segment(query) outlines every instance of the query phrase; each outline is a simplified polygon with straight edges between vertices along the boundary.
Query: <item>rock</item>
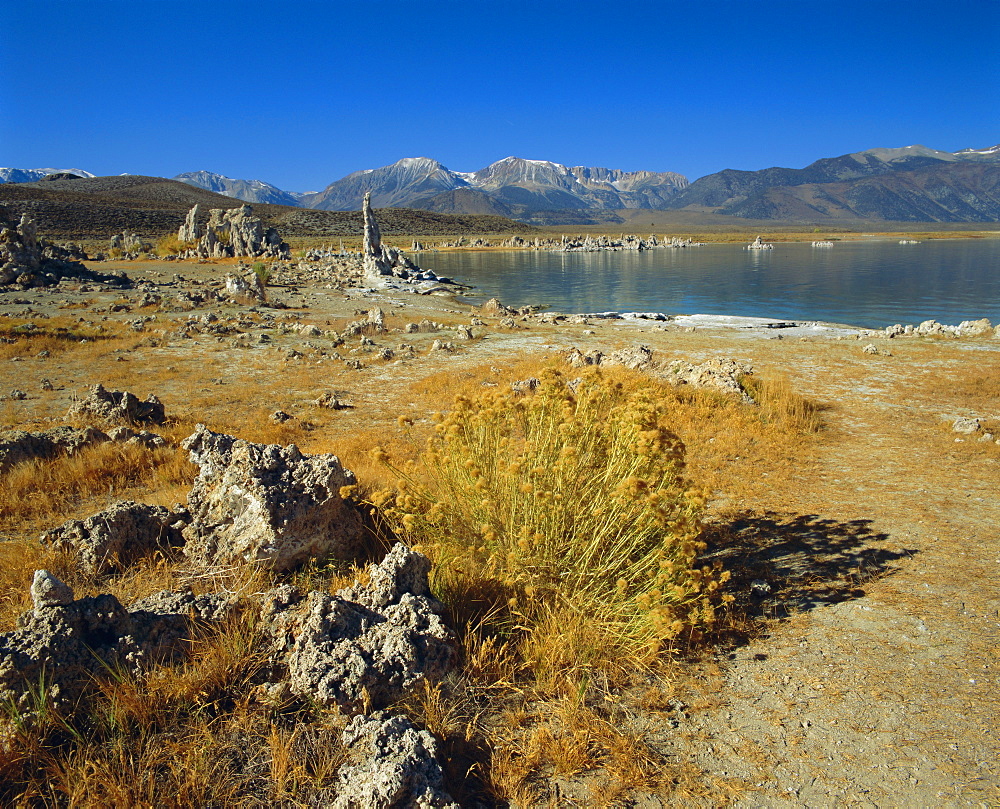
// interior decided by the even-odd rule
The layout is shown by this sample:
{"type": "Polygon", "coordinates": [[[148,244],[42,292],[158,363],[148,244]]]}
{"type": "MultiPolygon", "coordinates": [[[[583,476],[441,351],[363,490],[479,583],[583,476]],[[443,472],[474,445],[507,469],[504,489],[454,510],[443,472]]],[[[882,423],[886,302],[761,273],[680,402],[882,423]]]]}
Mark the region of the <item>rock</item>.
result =
{"type": "Polygon", "coordinates": [[[272,413],[270,417],[270,421],[277,423],[284,423],[293,419],[293,416],[284,411],[279,409],[272,413]]]}
{"type": "MultiPolygon", "coordinates": [[[[74,600],[68,587],[46,571],[37,571],[32,586],[34,609],[20,616],[17,630],[0,634],[0,700],[28,721],[39,708],[39,697],[57,708],[74,706],[95,681],[111,672],[137,673],[152,663],[167,660],[189,647],[195,630],[191,616],[199,616],[199,597],[181,595],[148,599],[127,611],[113,595],[105,594],[74,600]]],[[[224,612],[217,600],[211,600],[211,609],[205,603],[200,612],[206,616],[219,616],[224,612]]]]}
{"type": "Polygon", "coordinates": [[[401,807],[437,808],[458,806],[444,790],[444,775],[438,757],[436,741],[429,732],[420,730],[405,716],[391,716],[383,712],[377,712],[369,716],[359,715],[352,718],[342,734],[342,742],[351,754],[352,761],[341,766],[337,773],[339,785],[332,807],[336,809],[359,809],[401,807]]]}
{"type": "Polygon", "coordinates": [[[622,349],[601,357],[600,364],[605,365],[614,365],[623,366],[629,369],[638,370],[649,368],[652,364],[652,351],[646,346],[635,346],[622,349]]]}
{"type": "Polygon", "coordinates": [[[109,430],[107,436],[110,441],[117,443],[142,446],[150,450],[161,448],[167,446],[167,442],[162,436],[145,430],[139,431],[135,431],[128,427],[122,426],[109,430]]]}
{"type": "Polygon", "coordinates": [[[868,344],[863,347],[862,352],[868,355],[879,355],[879,349],[873,344],[868,344]]]}
{"type": "Polygon", "coordinates": [[[993,327],[989,319],[983,318],[975,321],[964,321],[959,324],[957,328],[958,333],[962,336],[969,336],[973,337],[980,336],[987,336],[993,334],[993,327]]]}
{"type": "Polygon", "coordinates": [[[108,391],[99,384],[92,387],[86,398],[73,404],[67,412],[67,419],[74,420],[89,421],[93,420],[107,425],[162,424],[166,421],[164,407],[156,397],[151,395],[144,401],[140,402],[136,396],[130,392],[108,391]]]}
{"type": "Polygon", "coordinates": [[[968,435],[974,434],[980,431],[981,427],[981,421],[977,418],[971,418],[959,417],[952,423],[952,431],[956,433],[968,435]]]}
{"type": "Polygon", "coordinates": [[[363,202],[364,237],[363,246],[363,272],[365,280],[371,282],[378,282],[387,276],[397,276],[403,278],[410,278],[412,274],[419,273],[419,268],[396,249],[387,247],[382,244],[379,226],[371,207],[370,192],[366,192],[363,202]]]}
{"type": "Polygon", "coordinates": [[[249,272],[246,277],[230,275],[225,276],[225,292],[231,298],[239,302],[258,303],[265,303],[267,298],[266,290],[259,276],[255,272],[249,272]]]}
{"type": "Polygon", "coordinates": [[[181,532],[177,526],[178,516],[162,507],[141,504],[130,501],[120,501],[107,509],[83,520],[69,520],[60,527],[45,532],[41,538],[42,542],[74,555],[81,570],[91,575],[99,575],[111,572],[122,572],[139,560],[158,550],[166,550],[180,545],[182,540],[181,532]]]}
{"type": "Polygon", "coordinates": [[[30,590],[33,602],[33,607],[35,611],[54,606],[65,606],[74,600],[73,590],[47,570],[36,570],[30,590]]]}
{"type": "Polygon", "coordinates": [[[351,405],[342,401],[335,395],[329,392],[324,392],[318,399],[313,402],[314,406],[329,409],[336,410],[349,409],[351,405]]]}
{"type": "Polygon", "coordinates": [[[54,287],[64,278],[87,280],[122,287],[131,286],[131,282],[125,275],[106,275],[89,270],[79,261],[87,256],[77,247],[69,249],[48,243],[38,238],[35,222],[26,214],[21,216],[17,225],[10,217],[7,209],[0,204],[0,287],[15,286],[22,288],[45,287],[54,287]]]}
{"type": "Polygon", "coordinates": [[[480,316],[501,317],[511,317],[518,314],[517,310],[511,308],[506,306],[496,298],[492,298],[478,308],[480,316]]]}
{"type": "Polygon", "coordinates": [[[110,436],[92,427],[78,428],[65,426],[41,432],[11,431],[0,433],[0,472],[6,471],[17,463],[37,458],[48,459],[63,454],[72,454],[85,446],[108,441],[110,436]]]}
{"type": "Polygon", "coordinates": [[[178,240],[189,243],[197,239],[197,245],[186,252],[186,257],[201,258],[245,257],[267,257],[290,259],[291,255],[289,246],[283,242],[274,227],[265,230],[261,220],[252,214],[252,206],[246,205],[233,209],[210,209],[208,221],[203,231],[198,225],[199,206],[195,205],[188,213],[185,222],[178,231],[178,240]]]}
{"type": "Polygon", "coordinates": [[[566,355],[566,361],[571,367],[578,368],[594,365],[600,365],[604,355],[598,350],[594,349],[585,354],[575,347],[566,355]]]}
{"type": "Polygon", "coordinates": [[[147,254],[153,252],[153,244],[144,241],[136,234],[126,230],[113,236],[110,241],[110,250],[115,251],[123,257],[132,260],[136,259],[143,253],[147,254]]]}
{"type": "Polygon", "coordinates": [[[524,394],[535,391],[541,383],[539,379],[534,377],[531,377],[527,379],[511,383],[511,389],[516,393],[524,394]]]}
{"type": "Polygon", "coordinates": [[[729,395],[735,395],[747,403],[755,403],[740,382],[740,377],[752,375],[753,370],[751,365],[734,360],[713,358],[703,363],[696,365],[680,360],[670,363],[662,377],[676,385],[690,385],[694,387],[712,390],[729,395]]]}
{"type": "Polygon", "coordinates": [[[193,523],[184,529],[186,556],[203,565],[227,565],[235,563],[261,563],[278,571],[289,569],[313,557],[331,555],[343,560],[352,559],[362,543],[363,530],[359,513],[339,495],[342,487],[355,484],[355,478],[332,454],[304,456],[294,444],[285,447],[252,443],[214,432],[199,424],[196,432],[181,444],[201,469],[187,500],[193,523]]]}
{"type": "Polygon", "coordinates": [[[313,591],[307,597],[304,617],[297,622],[288,659],[289,683],[293,692],[325,705],[357,710],[369,706],[382,707],[400,698],[420,680],[442,677],[454,661],[453,636],[440,619],[441,604],[430,596],[426,578],[431,564],[425,557],[397,543],[381,563],[370,568],[371,583],[365,587],[357,584],[334,595],[313,591]]]}
{"type": "Polygon", "coordinates": [[[186,217],[185,222],[181,227],[178,234],[178,238],[180,242],[185,243],[196,242],[200,240],[202,233],[198,220],[200,213],[200,205],[195,204],[189,211],[186,217]]]}

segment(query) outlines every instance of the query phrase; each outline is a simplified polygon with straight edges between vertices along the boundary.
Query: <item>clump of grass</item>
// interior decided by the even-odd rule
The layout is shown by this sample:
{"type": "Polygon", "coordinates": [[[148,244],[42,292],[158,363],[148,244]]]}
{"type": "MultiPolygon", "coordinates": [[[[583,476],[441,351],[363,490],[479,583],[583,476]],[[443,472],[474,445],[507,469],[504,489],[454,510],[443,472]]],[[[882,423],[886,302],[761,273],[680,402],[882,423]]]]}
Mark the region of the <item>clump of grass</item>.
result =
{"type": "Polygon", "coordinates": [[[262,261],[256,261],[252,266],[252,270],[260,282],[262,286],[266,286],[272,275],[272,269],[262,261]]]}
{"type": "Polygon", "coordinates": [[[669,427],[668,410],[650,391],[605,377],[595,369],[571,386],[558,370],[546,370],[536,391],[526,396],[499,389],[456,399],[454,410],[440,419],[419,464],[400,469],[400,491],[375,498],[400,532],[429,551],[436,563],[436,582],[444,597],[477,593],[485,605],[504,596],[510,624],[554,637],[565,633],[567,622],[588,624],[587,644],[595,657],[624,654],[633,662],[647,660],[678,639],[696,640],[714,621],[725,573],[698,565],[700,516],[707,495],[685,478],[684,445],[669,427]]]}
{"type": "Polygon", "coordinates": [[[169,233],[156,241],[154,248],[154,253],[159,256],[174,255],[180,254],[193,247],[195,243],[180,240],[176,233],[169,233]]]}

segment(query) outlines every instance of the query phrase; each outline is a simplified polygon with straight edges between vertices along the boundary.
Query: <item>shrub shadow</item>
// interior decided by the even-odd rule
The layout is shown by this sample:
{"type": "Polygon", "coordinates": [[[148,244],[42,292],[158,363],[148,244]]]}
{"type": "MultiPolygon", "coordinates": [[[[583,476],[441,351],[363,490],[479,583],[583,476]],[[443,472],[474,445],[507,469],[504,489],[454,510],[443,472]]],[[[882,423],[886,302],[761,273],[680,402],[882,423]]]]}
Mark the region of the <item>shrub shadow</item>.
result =
{"type": "Polygon", "coordinates": [[[891,550],[883,546],[889,535],[871,530],[872,521],[865,519],[840,522],[815,515],[756,514],[745,512],[724,523],[705,527],[703,538],[708,547],[702,558],[708,562],[719,562],[733,575],[725,589],[735,597],[732,609],[748,618],[778,618],[797,612],[864,596],[864,584],[891,574],[899,569],[895,562],[918,552],[910,549],[891,550]]]}

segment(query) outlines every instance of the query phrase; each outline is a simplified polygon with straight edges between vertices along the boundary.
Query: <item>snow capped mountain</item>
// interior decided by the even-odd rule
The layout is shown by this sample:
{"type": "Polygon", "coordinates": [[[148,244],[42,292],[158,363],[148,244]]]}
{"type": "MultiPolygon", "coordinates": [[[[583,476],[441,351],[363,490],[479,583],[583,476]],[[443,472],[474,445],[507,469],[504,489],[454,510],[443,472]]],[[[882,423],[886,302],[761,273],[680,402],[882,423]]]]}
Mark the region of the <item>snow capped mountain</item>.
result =
{"type": "Polygon", "coordinates": [[[294,206],[300,206],[299,200],[303,195],[296,195],[282,190],[271,184],[258,180],[243,180],[230,178],[224,175],[206,171],[181,173],[173,178],[186,184],[249,202],[294,206]]]}
{"type": "Polygon", "coordinates": [[[67,169],[45,168],[32,169],[0,168],[0,183],[24,183],[35,182],[50,174],[62,173],[73,174],[80,177],[91,178],[96,176],[79,168],[67,169]]]}
{"type": "Polygon", "coordinates": [[[414,199],[432,196],[470,185],[469,181],[458,174],[449,170],[436,160],[424,157],[402,159],[388,166],[354,172],[328,186],[321,192],[303,198],[302,204],[307,207],[325,210],[355,210],[360,209],[365,193],[371,193],[373,207],[405,207],[414,199]]]}
{"type": "Polygon", "coordinates": [[[675,173],[629,172],[599,168],[570,167],[550,161],[526,159],[510,156],[474,172],[454,172],[430,158],[405,158],[389,166],[355,172],[329,186],[323,192],[302,201],[309,207],[331,210],[350,210],[359,208],[365,192],[370,192],[375,207],[409,207],[461,212],[472,206],[478,212],[492,208],[495,212],[577,209],[611,210],[629,207],[657,207],[688,184],[684,177],[675,173]]]}

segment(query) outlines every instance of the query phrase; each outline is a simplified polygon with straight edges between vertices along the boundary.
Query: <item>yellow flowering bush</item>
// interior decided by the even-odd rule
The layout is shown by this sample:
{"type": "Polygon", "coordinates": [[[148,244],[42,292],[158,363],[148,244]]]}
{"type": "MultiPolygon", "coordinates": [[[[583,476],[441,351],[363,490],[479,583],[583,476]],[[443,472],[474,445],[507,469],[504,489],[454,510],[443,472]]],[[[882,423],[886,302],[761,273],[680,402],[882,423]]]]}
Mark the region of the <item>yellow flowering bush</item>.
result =
{"type": "Polygon", "coordinates": [[[556,369],[545,372],[534,392],[491,390],[472,397],[458,397],[450,414],[438,416],[434,433],[419,462],[398,470],[399,490],[376,499],[397,530],[433,554],[441,578],[484,577],[493,580],[496,592],[508,593],[512,618],[529,627],[554,608],[597,626],[638,654],[654,652],[685,633],[696,634],[713,623],[725,574],[715,568],[698,566],[700,522],[706,495],[684,477],[684,443],[669,429],[667,408],[649,388],[625,383],[595,369],[570,382],[556,369]]]}

